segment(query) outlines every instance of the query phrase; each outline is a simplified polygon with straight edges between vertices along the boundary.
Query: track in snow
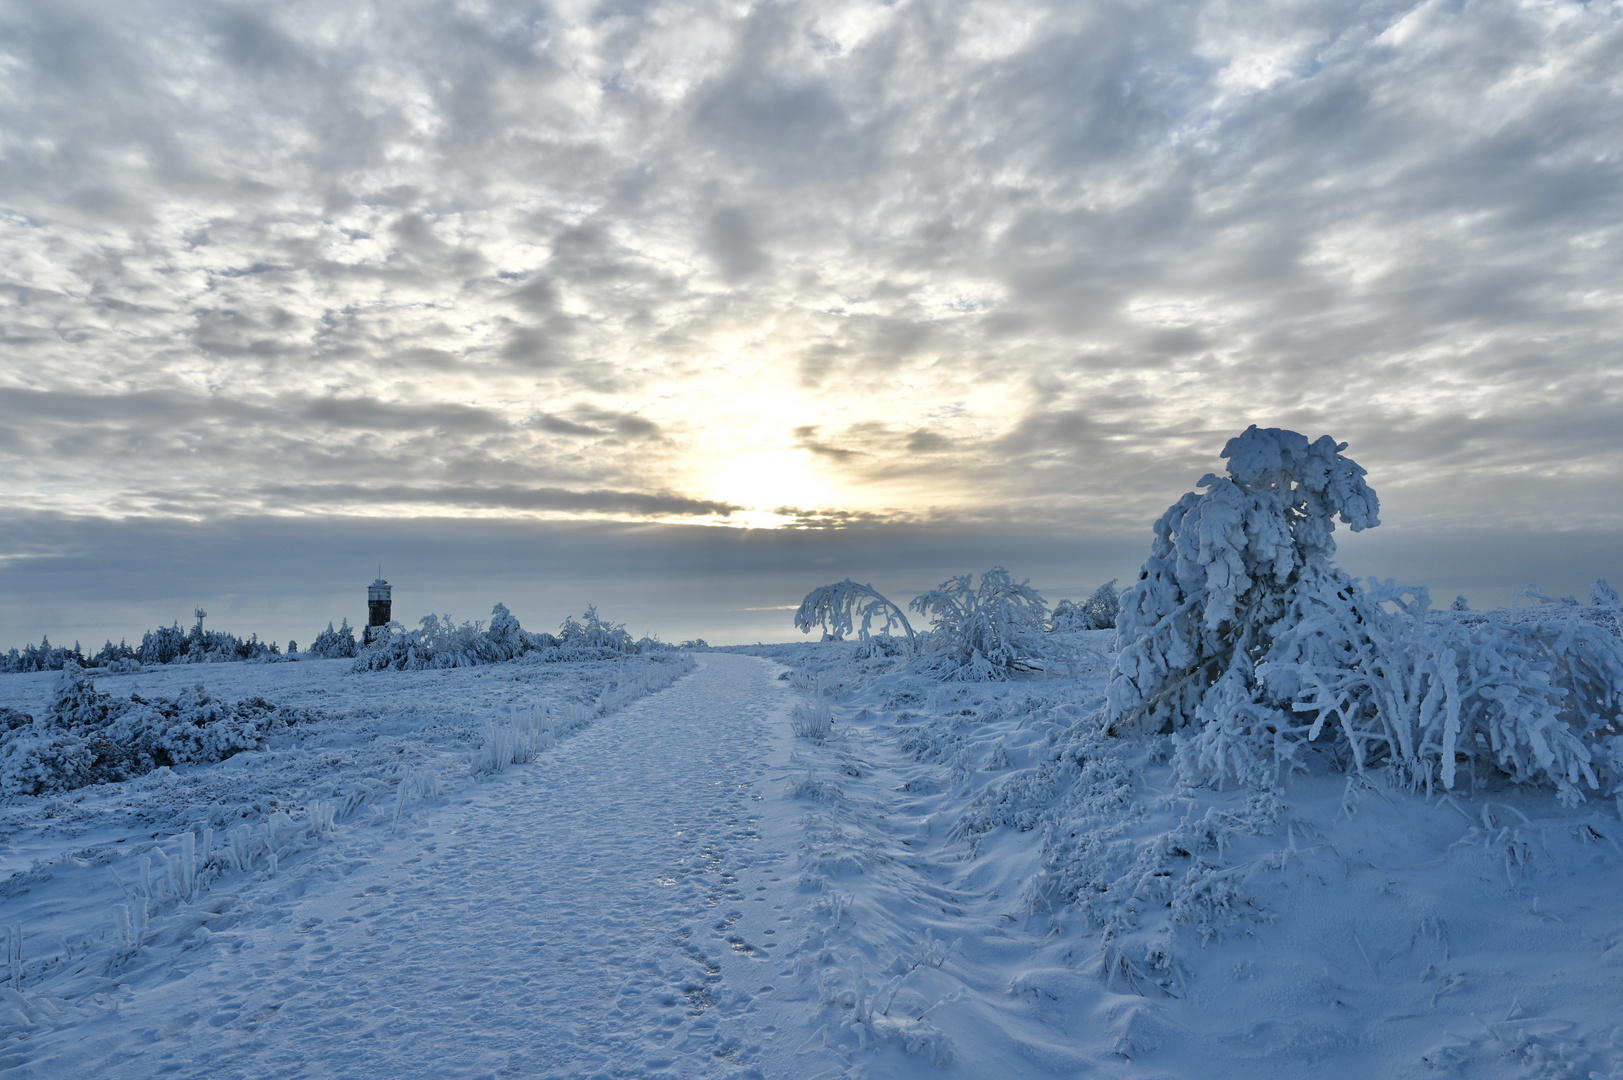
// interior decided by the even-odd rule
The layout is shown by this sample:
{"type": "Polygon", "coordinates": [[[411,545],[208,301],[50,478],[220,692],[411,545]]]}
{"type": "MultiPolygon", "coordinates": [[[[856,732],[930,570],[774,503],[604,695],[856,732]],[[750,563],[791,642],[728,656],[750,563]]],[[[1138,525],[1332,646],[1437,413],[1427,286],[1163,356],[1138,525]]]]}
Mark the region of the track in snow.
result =
{"type": "Polygon", "coordinates": [[[224,933],[199,932],[200,945],[128,995],[116,1014],[57,1032],[35,1048],[23,1074],[205,1077],[324,1076],[776,1076],[810,1030],[786,959],[792,868],[795,814],[778,784],[763,783],[786,763],[788,690],[769,661],[708,653],[694,675],[572,736],[537,760],[478,786],[458,805],[418,811],[402,836],[343,868],[344,876],[296,896],[299,885],[270,886],[255,913],[224,933]]]}

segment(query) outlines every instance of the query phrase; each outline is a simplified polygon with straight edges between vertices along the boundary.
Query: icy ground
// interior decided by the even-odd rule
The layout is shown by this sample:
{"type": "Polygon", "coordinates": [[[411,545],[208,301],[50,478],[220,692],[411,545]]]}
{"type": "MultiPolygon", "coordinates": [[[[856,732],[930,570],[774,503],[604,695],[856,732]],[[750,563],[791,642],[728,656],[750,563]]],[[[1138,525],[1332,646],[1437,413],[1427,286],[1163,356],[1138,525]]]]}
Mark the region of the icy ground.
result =
{"type": "MultiPolygon", "coordinates": [[[[505,664],[441,672],[351,674],[340,664],[224,665],[138,674],[142,692],[167,693],[202,677],[220,698],[258,694],[322,714],[261,752],[0,807],[0,923],[22,934],[17,983],[0,970],[0,1073],[19,1076],[1118,1077],[1623,1077],[1623,828],[1611,803],[1564,808],[1549,795],[1502,786],[1441,799],[1334,775],[1296,776],[1278,797],[1175,787],[1161,742],[1103,739],[1092,723],[1108,663],[1105,636],[1081,639],[1066,677],[943,686],[842,646],[764,647],[765,657],[707,652],[675,684],[633,700],[615,693],[628,671],[614,664],[505,664]],[[499,769],[489,750],[539,712],[576,717],[522,763],[499,769]],[[832,726],[806,725],[822,703],[832,726]]],[[[0,706],[40,708],[47,676],[0,677],[0,706]]],[[[96,680],[99,689],[128,694],[129,676],[96,680]]]]}

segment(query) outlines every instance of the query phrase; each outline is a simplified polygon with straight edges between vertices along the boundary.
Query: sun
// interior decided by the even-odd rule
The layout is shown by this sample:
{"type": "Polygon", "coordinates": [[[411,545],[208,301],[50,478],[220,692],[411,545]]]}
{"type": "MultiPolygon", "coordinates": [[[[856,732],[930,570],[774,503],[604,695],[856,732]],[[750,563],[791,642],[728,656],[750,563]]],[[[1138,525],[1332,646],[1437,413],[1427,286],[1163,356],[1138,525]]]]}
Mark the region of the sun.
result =
{"type": "Polygon", "coordinates": [[[819,472],[809,453],[797,447],[735,445],[720,453],[716,462],[703,481],[709,498],[745,508],[743,512],[731,515],[728,522],[748,527],[781,525],[793,519],[777,511],[786,508],[812,509],[829,507],[835,503],[834,487],[819,472]]]}

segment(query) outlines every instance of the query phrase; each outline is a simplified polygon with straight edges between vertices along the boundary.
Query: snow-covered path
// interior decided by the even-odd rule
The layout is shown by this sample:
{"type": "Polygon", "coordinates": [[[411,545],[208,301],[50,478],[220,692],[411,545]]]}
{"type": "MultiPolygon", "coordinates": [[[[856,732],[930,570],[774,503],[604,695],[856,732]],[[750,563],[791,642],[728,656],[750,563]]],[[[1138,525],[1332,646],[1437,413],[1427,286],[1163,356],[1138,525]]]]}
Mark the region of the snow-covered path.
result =
{"type": "Polygon", "coordinates": [[[41,1039],[19,1071],[33,1076],[526,1076],[685,1076],[782,1075],[810,1020],[780,953],[786,951],[796,813],[777,783],[788,757],[789,690],[771,662],[711,653],[680,683],[597,722],[536,759],[467,790],[449,806],[419,808],[396,835],[331,863],[328,874],[264,883],[247,916],[225,930],[199,929],[196,946],[128,991],[118,1012],[41,1039]]]}

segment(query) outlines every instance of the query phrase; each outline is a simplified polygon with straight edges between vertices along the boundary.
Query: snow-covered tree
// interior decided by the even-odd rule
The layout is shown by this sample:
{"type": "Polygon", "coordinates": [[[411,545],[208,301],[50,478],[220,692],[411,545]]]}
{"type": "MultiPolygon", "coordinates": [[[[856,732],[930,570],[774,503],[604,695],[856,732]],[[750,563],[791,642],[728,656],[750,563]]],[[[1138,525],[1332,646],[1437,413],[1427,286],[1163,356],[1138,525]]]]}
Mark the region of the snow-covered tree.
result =
{"type": "Polygon", "coordinates": [[[88,663],[77,642],[70,648],[52,646],[46,634],[38,646],[28,645],[21,650],[13,648],[4,657],[0,657],[0,671],[11,673],[63,670],[69,664],[82,667],[88,663]]]}
{"type": "Polygon", "coordinates": [[[971,574],[960,575],[913,599],[909,608],[932,620],[932,628],[925,640],[926,664],[946,678],[973,680],[1006,678],[1014,671],[1039,669],[1049,644],[1045,639],[1046,604],[1028,581],[1016,582],[1005,568],[995,567],[982,574],[978,587],[971,588],[971,574]]]}
{"type": "Polygon", "coordinates": [[[342,626],[336,631],[330,621],[327,628],[312,641],[307,650],[308,655],[315,658],[326,659],[352,658],[357,655],[357,645],[353,629],[348,625],[347,617],[342,620],[342,626]]]}
{"type": "Polygon", "coordinates": [[[1356,532],[1379,524],[1377,495],[1364,483],[1365,470],[1341,453],[1347,446],[1325,436],[1312,443],[1296,432],[1252,426],[1224,446],[1228,476],[1205,475],[1198,485],[1207,490],[1186,494],[1157,521],[1152,551],[1137,580],[1121,597],[1122,609],[1117,623],[1119,660],[1108,687],[1108,711],[1113,730],[1169,731],[1195,721],[1208,691],[1227,679],[1227,697],[1251,698],[1258,688],[1256,670],[1280,629],[1297,621],[1307,597],[1350,592],[1353,582],[1329,562],[1336,548],[1332,536],[1337,517],[1356,532]]]}
{"type": "Polygon", "coordinates": [[[1357,530],[1377,524],[1377,501],[1358,468],[1328,436],[1311,444],[1299,433],[1252,428],[1227,445],[1228,478],[1207,477],[1158,521],[1151,557],[1126,595],[1118,632],[1119,660],[1108,687],[1107,710],[1114,731],[1172,731],[1185,779],[1272,784],[1305,746],[1321,747],[1337,764],[1361,770],[1378,764],[1426,790],[1453,788],[1462,774],[1552,785],[1566,802],[1581,800],[1583,790],[1623,788],[1623,640],[1562,601],[1568,617],[1471,620],[1430,613],[1426,591],[1372,579],[1366,589],[1331,564],[1335,518],[1357,530]]]}
{"type": "Polygon", "coordinates": [[[636,653],[637,645],[623,625],[602,619],[594,605],[588,605],[580,621],[568,616],[561,625],[558,640],[559,648],[567,655],[582,655],[593,652],[620,654],[636,653]]]}
{"type": "Polygon", "coordinates": [[[1068,599],[1063,599],[1056,604],[1050,616],[1050,628],[1056,631],[1081,631],[1114,629],[1120,610],[1120,593],[1113,579],[1098,587],[1086,600],[1079,603],[1068,599]]]}
{"type": "Polygon", "coordinates": [[[824,640],[841,641],[854,630],[863,643],[869,642],[875,619],[882,620],[881,634],[887,638],[895,628],[905,632],[909,653],[915,652],[917,645],[915,633],[902,609],[874,589],[871,584],[859,584],[848,578],[840,582],[815,588],[804,598],[794,617],[794,626],[805,634],[819,627],[824,631],[824,640]]]}

